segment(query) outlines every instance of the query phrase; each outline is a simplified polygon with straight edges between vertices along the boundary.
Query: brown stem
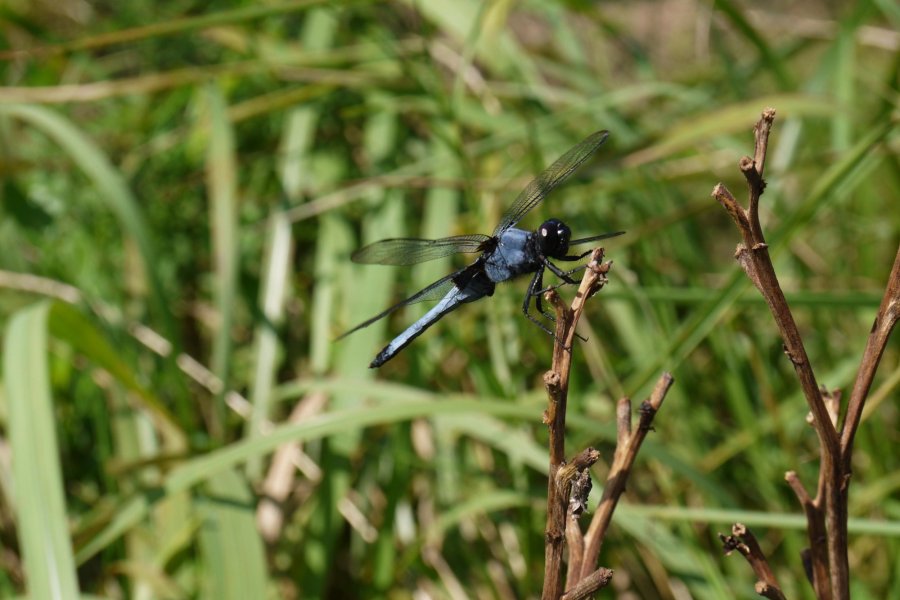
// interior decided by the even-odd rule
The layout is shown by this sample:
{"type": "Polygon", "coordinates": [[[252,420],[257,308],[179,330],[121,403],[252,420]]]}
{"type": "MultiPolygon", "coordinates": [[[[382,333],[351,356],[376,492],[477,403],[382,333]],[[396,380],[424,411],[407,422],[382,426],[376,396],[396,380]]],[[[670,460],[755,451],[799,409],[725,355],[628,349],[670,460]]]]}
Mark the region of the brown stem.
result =
{"type": "Polygon", "coordinates": [[[848,494],[852,468],[851,460],[854,438],[862,417],[863,412],[873,380],[891,333],[900,316],[900,250],[899,248],[888,279],[884,295],[870,333],[851,394],[846,415],[840,435],[840,461],[834,482],[830,482],[833,495],[837,497],[833,519],[829,519],[829,530],[836,529],[836,537],[843,541],[845,552],[837,557],[840,576],[846,573],[849,579],[849,568],[846,544],[848,537],[848,494]]]}
{"type": "MultiPolygon", "coordinates": [[[[599,459],[599,452],[590,448],[581,455],[587,454],[587,459],[582,461],[583,465],[571,485],[571,492],[566,517],[566,541],[568,548],[568,564],[566,581],[573,581],[580,573],[584,550],[584,541],[579,524],[579,520],[587,508],[587,504],[592,485],[589,468],[595,462],[599,459]]],[[[579,462],[577,458],[572,463],[579,462]]]]}
{"type": "MultiPolygon", "coordinates": [[[[616,506],[625,489],[626,483],[638,452],[647,434],[652,428],[652,422],[674,380],[671,374],[663,373],[657,382],[648,400],[642,403],[640,409],[640,418],[637,428],[630,432],[630,415],[630,400],[621,399],[618,406],[618,426],[617,445],[612,465],[604,487],[600,502],[595,512],[585,538],[585,548],[581,575],[582,579],[588,577],[596,565],[602,544],[612,518],[616,506]],[[625,427],[629,428],[628,435],[625,435],[625,427]]],[[[576,582],[570,582],[571,587],[576,582]]]]}
{"type": "Polygon", "coordinates": [[[844,472],[849,476],[851,469],[850,460],[853,441],[863,412],[864,404],[889,337],[900,316],[900,247],[898,249],[883,298],[871,330],[850,398],[844,423],[841,433],[842,464],[844,472]]]}
{"type": "Polygon", "coordinates": [[[611,569],[600,567],[581,580],[577,585],[562,596],[560,600],[581,600],[591,597],[595,592],[609,584],[614,573],[611,569]]]}
{"type": "Polygon", "coordinates": [[[747,178],[750,185],[749,218],[755,234],[761,239],[762,235],[758,213],[759,199],[765,189],[765,183],[763,178],[766,158],[769,134],[774,123],[775,113],[774,108],[766,108],[754,128],[755,151],[752,163],[753,168],[746,169],[742,162],[741,169],[747,178]]]}
{"type": "MultiPolygon", "coordinates": [[[[804,559],[807,575],[819,600],[831,600],[831,589],[829,581],[829,572],[828,549],[826,543],[826,531],[824,514],[818,502],[814,501],[810,496],[794,471],[790,471],[785,474],[785,479],[795,494],[804,512],[807,523],[807,536],[809,543],[804,559]]],[[[822,498],[821,491],[816,496],[822,498]]],[[[825,482],[821,477],[819,482],[825,482]]]]}
{"type": "Polygon", "coordinates": [[[614,459],[620,461],[620,455],[625,452],[628,446],[628,442],[632,434],[632,406],[629,398],[623,397],[617,402],[616,413],[617,436],[614,459]]]}
{"type": "Polygon", "coordinates": [[[747,560],[758,579],[756,590],[759,595],[774,600],[785,600],[785,597],[767,560],[755,537],[747,527],[740,523],[735,523],[732,528],[732,535],[728,536],[719,534],[726,555],[736,550],[747,560]]]}
{"type": "Polygon", "coordinates": [[[838,449],[837,433],[830,420],[826,406],[822,399],[800,334],[774,271],[765,239],[755,235],[753,230],[759,227],[751,224],[749,216],[736,202],[731,194],[722,184],[717,184],[712,193],[733,217],[744,238],[744,243],[736,250],[736,257],[739,263],[766,301],[775,320],[784,342],[784,350],[794,367],[815,420],[813,424],[818,434],[823,447],[827,448],[831,457],[836,457],[838,449]]]}
{"type": "Polygon", "coordinates": [[[846,479],[842,471],[841,442],[819,389],[799,332],[774,271],[759,221],[758,203],[765,187],[763,176],[768,137],[776,112],[767,108],[755,128],[755,152],[753,160],[745,156],[739,165],[749,185],[749,210],[744,210],[722,184],[717,184],[712,193],[732,217],[740,231],[743,241],[735,253],[740,265],[767,302],[783,340],[785,351],[793,365],[813,417],[813,424],[820,443],[820,478],[819,493],[813,503],[819,510],[824,507],[829,580],[827,584],[817,579],[819,572],[814,570],[814,585],[820,598],[830,598],[833,593],[836,600],[847,600],[849,596],[849,570],[847,560],[846,500],[846,479]]]}
{"type": "Polygon", "coordinates": [[[573,506],[570,505],[566,518],[566,529],[565,533],[568,550],[568,563],[566,575],[566,581],[573,581],[580,574],[581,566],[583,561],[584,545],[584,541],[579,522],[579,517],[574,514],[573,506]]]}
{"type": "Polygon", "coordinates": [[[548,395],[548,406],[543,422],[548,425],[550,456],[547,501],[547,520],[545,532],[545,573],[542,599],[555,600],[561,596],[563,582],[561,576],[562,556],[565,537],[568,500],[568,484],[572,479],[558,476],[565,465],[564,442],[568,384],[571,365],[571,350],[577,323],[583,313],[586,300],[606,283],[606,277],[612,262],[603,263],[603,248],[594,250],[571,308],[565,307],[556,292],[551,290],[546,296],[556,310],[556,325],[554,350],[551,370],[545,374],[544,380],[548,395]]]}

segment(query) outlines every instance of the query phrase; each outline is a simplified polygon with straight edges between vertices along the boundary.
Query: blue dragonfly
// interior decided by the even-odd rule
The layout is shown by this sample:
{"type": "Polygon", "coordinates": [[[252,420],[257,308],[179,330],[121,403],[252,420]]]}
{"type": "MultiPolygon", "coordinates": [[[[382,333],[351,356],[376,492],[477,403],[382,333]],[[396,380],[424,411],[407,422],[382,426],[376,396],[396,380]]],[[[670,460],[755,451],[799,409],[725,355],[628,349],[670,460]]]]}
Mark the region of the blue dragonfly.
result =
{"type": "Polygon", "coordinates": [[[570,227],[557,219],[548,219],[535,231],[520,230],[514,226],[554,189],[563,182],[605,142],[609,132],[604,130],[593,133],[564,154],[528,184],[504,215],[492,235],[472,234],[435,239],[401,238],[387,239],[370,244],[356,251],[351,258],[355,263],[407,266],[459,253],[481,253],[473,263],[439,279],[428,286],[342,334],[339,339],[370,325],[403,307],[426,300],[439,300],[436,305],[383,348],[371,362],[370,368],[380,367],[395,356],[433,324],[462,305],[494,294],[496,284],[528,274],[533,274],[522,305],[524,315],[552,336],[553,332],[530,311],[532,298],[539,313],[552,321],[554,317],[541,304],[544,270],[548,269],[565,283],[578,283],[569,276],[580,269],[565,271],[550,261],[577,261],[591,253],[568,255],[569,247],[621,235],[620,231],[572,240],[570,227]]]}

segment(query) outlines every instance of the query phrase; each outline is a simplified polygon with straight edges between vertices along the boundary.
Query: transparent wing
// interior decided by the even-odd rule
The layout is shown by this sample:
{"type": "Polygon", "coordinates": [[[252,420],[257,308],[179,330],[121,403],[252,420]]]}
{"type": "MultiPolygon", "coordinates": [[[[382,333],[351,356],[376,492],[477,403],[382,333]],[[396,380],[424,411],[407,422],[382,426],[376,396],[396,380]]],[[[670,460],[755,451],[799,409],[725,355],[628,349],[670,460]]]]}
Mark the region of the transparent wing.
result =
{"type": "Polygon", "coordinates": [[[564,154],[534,179],[528,185],[519,195],[504,216],[494,232],[494,236],[499,236],[502,232],[518,223],[524,216],[538,204],[556,187],[564,181],[601,146],[608,137],[609,131],[603,130],[592,134],[564,154]]]}
{"type": "Polygon", "coordinates": [[[477,234],[470,234],[433,240],[412,238],[398,238],[382,240],[368,245],[352,253],[351,260],[356,263],[406,266],[437,259],[457,253],[468,253],[480,251],[482,243],[488,240],[488,236],[477,234]]]}
{"type": "Polygon", "coordinates": [[[428,300],[436,300],[442,298],[454,285],[453,278],[466,269],[461,269],[438,280],[418,292],[412,296],[395,304],[369,319],[355,326],[349,330],[338,336],[337,340],[341,339],[360,329],[364,328],[405,306],[428,300]]]}

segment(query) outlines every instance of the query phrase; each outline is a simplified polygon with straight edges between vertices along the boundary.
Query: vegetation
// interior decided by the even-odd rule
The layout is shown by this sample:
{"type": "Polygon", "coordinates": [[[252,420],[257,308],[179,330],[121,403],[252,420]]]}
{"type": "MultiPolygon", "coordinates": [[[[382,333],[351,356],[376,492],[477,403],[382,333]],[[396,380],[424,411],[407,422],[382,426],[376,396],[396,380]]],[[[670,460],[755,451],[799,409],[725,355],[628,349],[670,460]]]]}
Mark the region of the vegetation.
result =
{"type": "MultiPolygon", "coordinates": [[[[532,228],[551,215],[571,224],[576,238],[624,228],[628,234],[605,242],[610,282],[587,306],[573,355],[568,404],[567,456],[591,445],[599,450],[592,511],[616,444],[615,409],[618,397],[646,398],[662,370],[676,379],[635,464],[599,560],[616,572],[607,597],[753,598],[754,575],[740,559],[723,557],[717,535],[739,520],[753,528],[788,598],[813,598],[798,558],[806,543],[805,520],[783,473],[794,469],[805,483],[817,480],[818,448],[805,401],[768,310],[732,256],[740,235],[709,191],[721,180],[735,193],[745,185],[736,166],[762,108],[776,106],[761,216],[775,267],[820,384],[849,391],[899,242],[900,9],[891,0],[754,4],[727,0],[623,3],[432,0],[420,2],[53,2],[10,1],[0,7],[0,321],[3,385],[0,389],[0,596],[164,598],[537,597],[542,585],[548,460],[542,376],[549,366],[554,343],[519,313],[527,280],[500,286],[493,298],[460,308],[377,372],[366,368],[376,351],[422,311],[419,304],[335,343],[336,335],[449,271],[450,258],[406,269],[351,264],[349,255],[364,243],[387,237],[488,233],[527,180],[592,130],[609,129],[611,136],[594,159],[521,225],[532,228]]],[[[854,598],[900,598],[898,347],[895,338],[886,351],[856,440],[850,501],[850,568],[854,598]]]]}

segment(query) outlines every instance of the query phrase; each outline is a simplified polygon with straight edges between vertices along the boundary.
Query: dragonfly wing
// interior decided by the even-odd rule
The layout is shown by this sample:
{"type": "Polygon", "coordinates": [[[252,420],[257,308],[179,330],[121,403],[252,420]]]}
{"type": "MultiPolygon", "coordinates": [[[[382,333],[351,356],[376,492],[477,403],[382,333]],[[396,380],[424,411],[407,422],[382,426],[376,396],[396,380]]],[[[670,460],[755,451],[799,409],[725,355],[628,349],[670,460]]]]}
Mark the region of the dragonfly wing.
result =
{"type": "Polygon", "coordinates": [[[494,232],[494,236],[499,236],[502,232],[518,223],[524,216],[538,204],[556,187],[564,181],[604,143],[608,136],[608,131],[604,130],[593,133],[563,155],[534,179],[528,185],[519,195],[504,216],[494,232]]]}
{"type": "Polygon", "coordinates": [[[395,304],[369,319],[357,325],[340,335],[337,339],[341,339],[360,329],[364,328],[405,306],[411,305],[422,301],[439,299],[445,295],[454,285],[453,278],[466,269],[462,269],[438,280],[406,299],[395,304]]]}
{"type": "Polygon", "coordinates": [[[382,240],[368,245],[353,253],[351,260],[356,263],[407,266],[448,256],[458,253],[468,253],[480,251],[483,243],[491,238],[485,235],[471,234],[436,239],[400,238],[382,240]]]}

